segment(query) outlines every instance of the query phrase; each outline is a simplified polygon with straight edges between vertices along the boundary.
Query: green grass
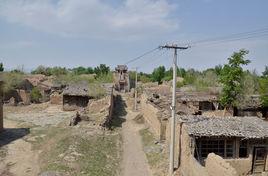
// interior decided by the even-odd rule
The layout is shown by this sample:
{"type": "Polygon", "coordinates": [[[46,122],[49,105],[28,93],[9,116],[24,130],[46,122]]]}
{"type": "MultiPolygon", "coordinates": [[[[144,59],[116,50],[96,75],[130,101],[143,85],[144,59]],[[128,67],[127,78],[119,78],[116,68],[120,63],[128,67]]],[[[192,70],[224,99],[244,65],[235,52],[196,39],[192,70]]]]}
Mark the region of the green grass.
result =
{"type": "Polygon", "coordinates": [[[59,172],[65,174],[80,176],[93,176],[97,175],[108,176],[114,176],[119,175],[119,168],[121,156],[120,151],[121,150],[120,146],[120,134],[116,132],[112,134],[100,134],[98,133],[89,135],[80,133],[83,131],[76,131],[80,129],[69,128],[47,127],[48,128],[32,130],[30,135],[37,136],[36,140],[33,143],[33,149],[43,151],[40,155],[41,161],[41,172],[50,171],[59,172]],[[45,134],[45,137],[37,137],[45,134]]]}
{"type": "Polygon", "coordinates": [[[167,157],[167,152],[166,154],[163,150],[162,152],[161,146],[154,143],[155,141],[154,135],[152,134],[148,128],[144,129],[139,131],[142,138],[143,148],[144,146],[144,151],[146,155],[148,162],[151,167],[153,171],[154,175],[158,176],[163,175],[167,175],[167,169],[168,167],[167,162],[168,164],[167,157]]]}

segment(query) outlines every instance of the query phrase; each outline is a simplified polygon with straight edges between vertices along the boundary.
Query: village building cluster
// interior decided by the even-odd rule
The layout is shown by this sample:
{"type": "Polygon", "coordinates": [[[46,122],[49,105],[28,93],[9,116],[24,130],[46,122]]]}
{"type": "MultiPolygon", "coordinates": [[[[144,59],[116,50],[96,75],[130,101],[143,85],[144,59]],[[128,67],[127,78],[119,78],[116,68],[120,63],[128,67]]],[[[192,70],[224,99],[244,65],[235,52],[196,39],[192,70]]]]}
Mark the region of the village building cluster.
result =
{"type": "MultiPolygon", "coordinates": [[[[224,111],[223,107],[219,103],[219,93],[216,91],[208,93],[193,91],[187,92],[179,90],[176,93],[176,141],[175,154],[176,152],[176,165],[179,175],[199,176],[226,175],[228,176],[258,174],[268,174],[268,122],[267,109],[261,107],[259,96],[250,96],[245,105],[224,111]]],[[[141,96],[141,109],[144,118],[151,128],[158,140],[168,144],[170,139],[170,125],[169,121],[171,112],[170,106],[171,98],[171,93],[170,86],[161,85],[163,86],[157,86],[145,88],[145,90],[141,96]]]]}
{"type": "MultiPolygon", "coordinates": [[[[268,174],[268,109],[261,106],[259,95],[250,95],[246,102],[239,107],[234,107],[226,112],[219,102],[219,91],[212,92],[184,91],[179,89],[176,93],[176,152],[176,165],[179,175],[190,176],[205,176],[222,175],[226,176],[245,175],[261,173],[268,174]]],[[[4,82],[0,81],[0,130],[3,130],[3,102],[9,105],[27,105],[31,103],[30,94],[31,90],[36,87],[40,90],[42,97],[40,101],[58,105],[62,105],[63,111],[77,111],[77,117],[82,120],[97,120],[99,125],[106,126],[111,123],[114,106],[114,102],[116,97],[115,90],[119,92],[129,92],[131,88],[127,65],[119,65],[115,68],[114,77],[114,84],[101,84],[105,92],[104,97],[97,99],[92,96],[92,91],[87,83],[72,84],[64,85],[58,85],[51,82],[50,78],[42,75],[33,75],[26,78],[13,90],[7,93],[3,96],[2,91],[4,82]]],[[[168,144],[170,135],[169,122],[171,112],[170,108],[171,96],[170,86],[166,85],[161,86],[145,87],[139,98],[140,100],[140,110],[146,123],[148,124],[159,141],[168,144]]]]}

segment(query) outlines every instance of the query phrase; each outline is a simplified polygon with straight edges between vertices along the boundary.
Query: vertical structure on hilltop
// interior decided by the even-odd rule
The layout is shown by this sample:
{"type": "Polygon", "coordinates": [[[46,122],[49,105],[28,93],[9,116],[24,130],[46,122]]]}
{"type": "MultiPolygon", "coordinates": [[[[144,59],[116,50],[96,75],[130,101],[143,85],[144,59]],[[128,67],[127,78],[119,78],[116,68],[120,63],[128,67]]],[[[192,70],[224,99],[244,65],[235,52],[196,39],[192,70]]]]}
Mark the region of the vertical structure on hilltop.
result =
{"type": "Polygon", "coordinates": [[[128,71],[128,67],[125,65],[118,65],[115,69],[115,73],[114,77],[115,83],[115,89],[121,92],[129,92],[130,87],[130,83],[128,71]]]}
{"type": "Polygon", "coordinates": [[[3,82],[4,81],[0,80],[0,133],[3,129],[3,82]]]}

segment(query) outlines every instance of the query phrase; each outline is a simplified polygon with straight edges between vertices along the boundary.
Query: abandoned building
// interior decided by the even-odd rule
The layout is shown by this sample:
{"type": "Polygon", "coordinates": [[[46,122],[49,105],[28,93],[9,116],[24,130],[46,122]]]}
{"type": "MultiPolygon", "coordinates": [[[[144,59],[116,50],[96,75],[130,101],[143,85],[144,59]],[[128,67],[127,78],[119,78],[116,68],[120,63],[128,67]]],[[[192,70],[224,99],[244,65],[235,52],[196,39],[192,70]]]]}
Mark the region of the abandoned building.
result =
{"type": "Polygon", "coordinates": [[[66,87],[63,92],[63,110],[67,111],[71,111],[78,110],[82,108],[86,108],[90,99],[91,99],[89,92],[89,88],[88,84],[74,84],[66,87]]]}
{"type": "MultiPolygon", "coordinates": [[[[215,117],[193,116],[177,116],[176,137],[176,152],[178,160],[177,163],[180,175],[202,176],[223,175],[228,176],[243,175],[247,175],[259,173],[263,173],[268,174],[268,164],[267,160],[268,142],[268,122],[264,121],[257,117],[215,117]]],[[[167,133],[170,134],[168,129],[167,133]]]]}
{"type": "Polygon", "coordinates": [[[130,88],[130,82],[129,78],[128,69],[126,65],[118,65],[115,69],[114,77],[115,83],[115,88],[116,90],[122,92],[120,91],[125,92],[129,92],[130,88]]]}
{"type": "Polygon", "coordinates": [[[234,111],[233,115],[236,116],[257,116],[261,118],[268,119],[268,110],[267,108],[262,106],[260,98],[260,95],[249,95],[244,98],[244,101],[240,102],[240,104],[239,106],[234,108],[234,111]]]}
{"type": "Polygon", "coordinates": [[[31,103],[30,94],[30,93],[34,86],[33,86],[29,80],[25,79],[23,79],[15,88],[10,90],[4,94],[4,102],[11,105],[16,105],[20,103],[24,105],[29,105],[31,103]]]}

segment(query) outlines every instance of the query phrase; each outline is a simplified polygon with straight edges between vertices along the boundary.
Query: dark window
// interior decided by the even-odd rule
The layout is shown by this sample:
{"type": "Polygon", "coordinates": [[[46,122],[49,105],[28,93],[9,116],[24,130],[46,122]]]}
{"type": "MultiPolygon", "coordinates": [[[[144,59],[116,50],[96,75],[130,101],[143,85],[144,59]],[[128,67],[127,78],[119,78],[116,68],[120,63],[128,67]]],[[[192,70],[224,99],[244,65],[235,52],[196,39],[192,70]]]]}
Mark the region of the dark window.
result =
{"type": "Polygon", "coordinates": [[[246,140],[242,140],[241,142],[240,140],[239,153],[239,157],[248,157],[248,141],[246,140]]]}
{"type": "Polygon", "coordinates": [[[234,151],[234,140],[215,139],[206,139],[202,138],[204,139],[197,139],[197,144],[198,150],[197,150],[199,157],[204,158],[206,158],[207,157],[209,153],[214,153],[224,158],[228,158],[233,157],[234,151]]]}

